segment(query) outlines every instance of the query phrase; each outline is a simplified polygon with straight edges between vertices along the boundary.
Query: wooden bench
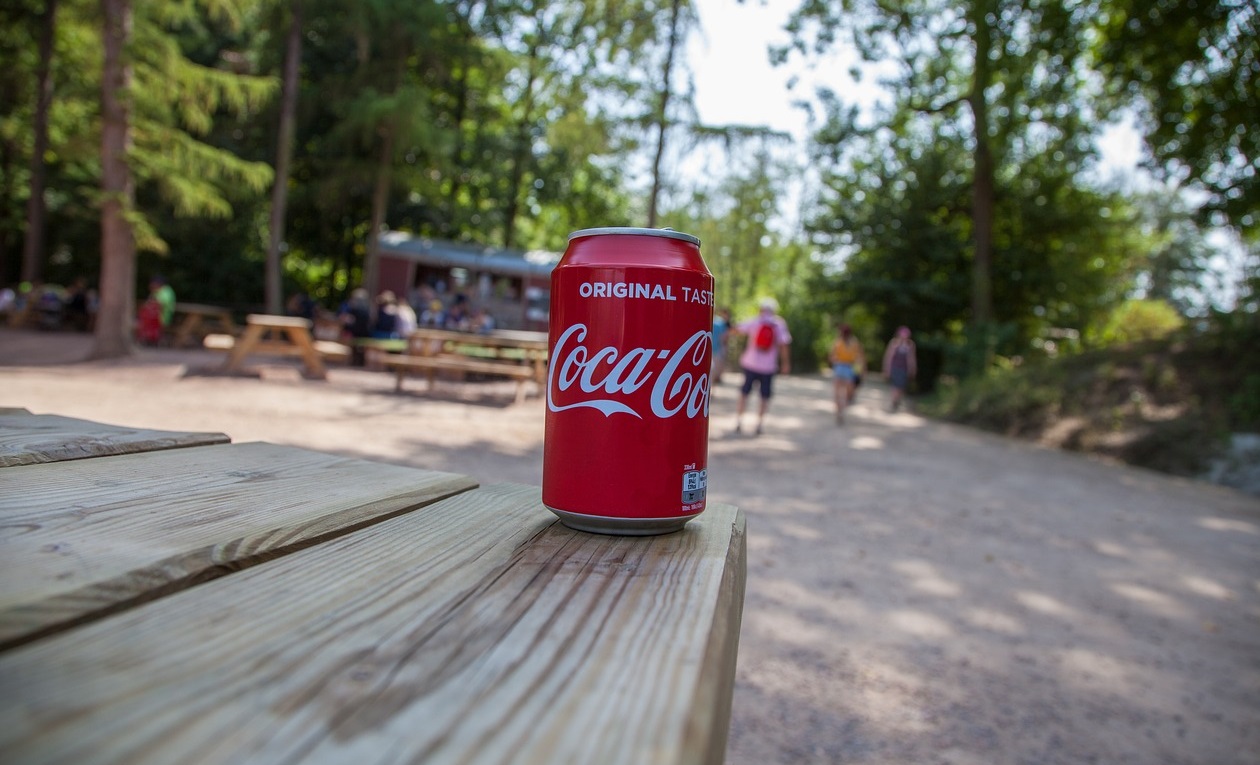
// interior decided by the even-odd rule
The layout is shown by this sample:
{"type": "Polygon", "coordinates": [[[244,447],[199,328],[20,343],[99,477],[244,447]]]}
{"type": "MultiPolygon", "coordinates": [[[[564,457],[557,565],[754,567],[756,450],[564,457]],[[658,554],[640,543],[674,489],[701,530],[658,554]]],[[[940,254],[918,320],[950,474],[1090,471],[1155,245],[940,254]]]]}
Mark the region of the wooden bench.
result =
{"type": "Polygon", "coordinates": [[[353,364],[379,371],[384,369],[383,358],[389,354],[398,354],[405,353],[407,349],[407,340],[399,338],[354,338],[351,342],[353,364]]]}
{"type": "Polygon", "coordinates": [[[535,339],[508,338],[424,328],[416,330],[408,337],[406,354],[386,354],[380,362],[396,374],[396,391],[401,391],[404,378],[410,373],[424,372],[431,391],[439,370],[463,374],[469,373],[508,377],[516,382],[516,403],[523,402],[526,392],[526,383],[533,381],[541,392],[545,384],[546,342],[535,339]]]}
{"type": "Polygon", "coordinates": [[[227,308],[201,304],[176,302],[175,307],[175,319],[173,323],[171,340],[173,347],[193,347],[210,333],[214,332],[233,336],[237,335],[239,330],[227,308]]]}

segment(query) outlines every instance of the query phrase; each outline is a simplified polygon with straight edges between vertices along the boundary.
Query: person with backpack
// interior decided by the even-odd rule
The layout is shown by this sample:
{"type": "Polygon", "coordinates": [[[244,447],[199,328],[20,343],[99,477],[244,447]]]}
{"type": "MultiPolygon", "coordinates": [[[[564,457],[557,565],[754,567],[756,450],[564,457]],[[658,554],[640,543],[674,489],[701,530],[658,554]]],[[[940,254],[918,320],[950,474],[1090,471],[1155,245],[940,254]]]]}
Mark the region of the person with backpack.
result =
{"type": "Polygon", "coordinates": [[[742,433],[742,420],[749,395],[755,385],[759,387],[760,404],[755,432],[759,436],[763,429],[764,420],[772,393],[772,384],[775,373],[790,373],[789,346],[792,340],[786,321],[777,314],[778,304],[772,297],[761,300],[758,316],[738,324],[732,331],[747,338],[746,346],[740,358],[740,366],[744,373],[744,379],[737,407],[735,433],[742,433]]]}

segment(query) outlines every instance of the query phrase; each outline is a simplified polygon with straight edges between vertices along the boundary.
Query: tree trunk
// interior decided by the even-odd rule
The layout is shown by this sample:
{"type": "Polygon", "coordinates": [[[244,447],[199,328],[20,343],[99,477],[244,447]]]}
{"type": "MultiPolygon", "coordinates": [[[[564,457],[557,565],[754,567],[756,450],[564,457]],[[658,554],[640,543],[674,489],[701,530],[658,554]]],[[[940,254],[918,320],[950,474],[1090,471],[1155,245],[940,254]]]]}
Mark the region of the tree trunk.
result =
{"type": "Polygon", "coordinates": [[[539,45],[536,43],[531,46],[528,56],[528,71],[526,87],[521,108],[521,113],[516,125],[515,147],[511,156],[504,214],[504,228],[503,243],[506,248],[515,248],[516,221],[519,214],[523,180],[527,163],[532,151],[530,127],[534,105],[535,88],[538,77],[536,69],[539,64],[539,45]]]}
{"type": "Polygon", "coordinates": [[[652,169],[652,184],[649,201],[647,227],[652,228],[656,227],[659,199],[662,186],[661,169],[668,123],[667,110],[672,94],[672,71],[674,58],[680,34],[682,4],[683,0],[673,0],[671,10],[669,43],[662,74],[662,85],[657,116],[657,139],[652,169]]]}
{"type": "Polygon", "coordinates": [[[471,166],[471,161],[466,155],[466,143],[464,139],[464,127],[468,105],[469,87],[467,77],[469,65],[465,63],[453,78],[452,85],[455,102],[452,113],[452,121],[454,133],[454,143],[451,153],[453,161],[450,177],[450,185],[447,195],[447,211],[444,221],[440,223],[442,236],[452,239],[457,227],[456,214],[467,168],[471,166]]]}
{"type": "Polygon", "coordinates": [[[385,224],[385,217],[392,177],[393,148],[396,130],[392,124],[387,124],[383,129],[383,142],[379,159],[372,200],[371,223],[364,264],[363,284],[372,296],[378,293],[379,266],[379,239],[381,231],[385,224]]]}
{"type": "Polygon", "coordinates": [[[22,280],[37,283],[42,281],[44,258],[44,237],[46,225],[46,208],[45,193],[49,116],[53,94],[53,80],[51,74],[57,0],[46,0],[41,22],[40,36],[38,43],[37,96],[33,124],[33,147],[30,162],[30,194],[27,205],[27,217],[22,266],[22,280]]]}
{"type": "MultiPolygon", "coordinates": [[[[468,155],[470,142],[465,140],[465,125],[470,107],[470,62],[464,61],[453,71],[450,87],[454,101],[452,116],[454,143],[450,156],[452,161],[445,219],[440,225],[439,230],[444,237],[453,238],[458,229],[457,213],[461,192],[468,177],[467,169],[473,165],[468,155]]],[[[479,3],[473,2],[461,11],[456,3],[455,10],[460,28],[459,40],[461,45],[471,47],[476,36],[471,21],[479,3]]],[[[479,130],[479,126],[474,126],[474,131],[479,130]]]]}
{"type": "Polygon", "coordinates": [[[132,26],[130,0],[102,0],[104,59],[102,75],[102,140],[101,163],[102,189],[101,218],[101,259],[100,301],[95,329],[93,358],[111,358],[129,354],[132,349],[132,322],[135,300],[135,246],[132,229],[126,217],[134,205],[134,186],[127,160],[129,141],[129,94],[131,71],[126,52],[132,26]]]}
{"type": "Polygon", "coordinates": [[[287,36],[277,142],[275,173],[271,204],[268,247],[265,278],[265,295],[267,311],[272,314],[282,314],[282,255],[287,209],[287,186],[289,179],[297,98],[300,76],[302,37],[302,5],[300,0],[291,2],[291,21],[287,36]]]}
{"type": "Polygon", "coordinates": [[[992,295],[992,244],[995,198],[994,164],[989,134],[987,97],[986,92],[992,76],[990,65],[991,30],[987,17],[989,3],[984,0],[973,0],[972,9],[975,32],[975,59],[972,90],[969,100],[974,122],[973,228],[972,326],[980,329],[991,322],[993,316],[992,295]]]}

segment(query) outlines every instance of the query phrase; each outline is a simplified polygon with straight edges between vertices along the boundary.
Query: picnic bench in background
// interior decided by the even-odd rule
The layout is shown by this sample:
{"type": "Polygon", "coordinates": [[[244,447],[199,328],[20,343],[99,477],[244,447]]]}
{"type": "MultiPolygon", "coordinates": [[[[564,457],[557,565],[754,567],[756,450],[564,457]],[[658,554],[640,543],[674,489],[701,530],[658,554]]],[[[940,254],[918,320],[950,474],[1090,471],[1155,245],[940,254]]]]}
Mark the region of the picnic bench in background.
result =
{"type": "Polygon", "coordinates": [[[403,338],[354,338],[351,342],[353,352],[356,356],[355,364],[361,364],[369,369],[379,370],[384,369],[383,359],[388,354],[394,354],[405,353],[407,349],[407,340],[403,338]]]}
{"type": "Polygon", "coordinates": [[[223,307],[192,303],[176,302],[174,309],[174,318],[171,334],[171,344],[176,348],[193,347],[202,343],[208,334],[219,333],[231,336],[237,335],[239,331],[229,309],[223,307]]]}
{"type": "MultiPolygon", "coordinates": [[[[20,531],[2,537],[5,576],[0,576],[0,748],[8,762],[174,763],[305,762],[668,765],[721,762],[725,753],[746,572],[744,514],[717,502],[681,531],[658,537],[606,537],[567,529],[542,506],[538,488],[511,484],[479,488],[472,478],[263,443],[213,444],[30,464],[22,454],[48,421],[22,410],[5,410],[6,427],[28,433],[0,444],[1,469],[0,525],[20,531]]],[[[42,455],[74,452],[71,443],[115,440],[117,426],[55,418],[68,448],[40,449],[42,455]]],[[[168,433],[175,442],[199,435],[168,433]]]]}
{"type": "Polygon", "coordinates": [[[252,314],[246,318],[246,328],[239,338],[230,335],[212,334],[206,336],[203,342],[206,349],[229,352],[222,370],[229,372],[241,372],[247,359],[252,355],[300,356],[308,377],[326,380],[325,358],[344,362],[349,360],[351,352],[349,347],[337,342],[314,340],[311,333],[311,321],[298,317],[252,314]]]}
{"type": "Polygon", "coordinates": [[[383,365],[396,373],[396,391],[401,391],[403,381],[408,374],[424,373],[431,391],[438,373],[449,372],[460,376],[471,373],[506,377],[516,381],[516,399],[518,403],[524,400],[526,383],[533,381],[540,392],[545,388],[548,342],[546,333],[507,331],[479,334],[421,327],[407,337],[407,348],[405,354],[390,354],[381,359],[383,365]]]}

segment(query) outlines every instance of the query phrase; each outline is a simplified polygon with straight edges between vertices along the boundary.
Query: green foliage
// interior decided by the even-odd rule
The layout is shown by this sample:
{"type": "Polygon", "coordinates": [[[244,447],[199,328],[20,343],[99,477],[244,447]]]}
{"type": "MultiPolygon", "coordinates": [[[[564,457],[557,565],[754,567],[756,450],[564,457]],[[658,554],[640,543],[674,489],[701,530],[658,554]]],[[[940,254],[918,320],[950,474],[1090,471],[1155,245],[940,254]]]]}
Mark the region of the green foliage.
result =
{"type": "Polygon", "coordinates": [[[1230,396],[1229,401],[1230,414],[1232,419],[1239,424],[1240,428],[1253,432],[1260,429],[1260,373],[1252,373],[1243,379],[1237,391],[1230,396]]]}
{"type": "MultiPolygon", "coordinates": [[[[222,23],[229,30],[241,21],[243,3],[214,0],[202,3],[136,3],[133,38],[129,53],[133,62],[132,111],[133,146],[128,158],[141,198],[145,184],[151,184],[157,192],[152,199],[170,207],[177,217],[230,217],[229,190],[242,186],[259,193],[269,184],[273,173],[266,163],[244,159],[235,152],[205,140],[218,119],[243,119],[257,113],[277,89],[274,78],[249,75],[195,62],[188,57],[183,38],[191,30],[203,24],[222,23]]],[[[160,231],[152,230],[152,236],[137,238],[140,249],[165,250],[160,231]]],[[[157,208],[149,207],[146,217],[157,208]]]]}
{"type": "Polygon", "coordinates": [[[944,385],[922,405],[927,413],[998,432],[1071,449],[1106,455],[1144,466],[1182,474],[1198,474],[1224,444],[1227,433],[1253,431],[1260,426],[1260,358],[1254,351],[1260,344],[1260,324],[1224,314],[1205,331],[1103,349],[1055,359],[1043,359],[1020,366],[995,367],[984,375],[944,385]]]}
{"type": "Polygon", "coordinates": [[[1172,335],[1184,326],[1184,320],[1174,307],[1162,300],[1134,299],[1125,301],[1115,308],[1105,323],[1087,337],[1091,345],[1104,346],[1154,340],[1162,340],[1172,335]]]}
{"type": "Polygon", "coordinates": [[[1183,180],[1209,194],[1206,212],[1218,212],[1251,239],[1260,234],[1260,173],[1256,173],[1255,160],[1260,154],[1260,8],[1255,3],[1232,0],[1199,0],[1191,3],[1168,0],[1102,0],[1097,18],[1100,31],[1098,57],[1116,95],[1135,103],[1147,129],[1147,142],[1155,157],[1151,168],[1163,175],[1183,180]]]}
{"type": "Polygon", "coordinates": [[[1079,334],[1103,318],[1111,306],[1123,299],[1132,279],[1134,253],[1140,251],[1126,204],[1120,198],[1084,187],[1052,159],[1032,155],[1002,169],[994,225],[994,321],[978,326],[970,320],[971,194],[964,148],[945,119],[923,117],[900,124],[898,130],[860,128],[841,104],[833,103],[828,124],[815,136],[814,163],[825,170],[820,209],[808,224],[815,242],[846,255],[841,267],[823,275],[815,286],[829,314],[838,315],[859,305],[875,320],[877,336],[887,339],[900,324],[915,330],[921,355],[920,383],[930,390],[939,372],[961,377],[981,371],[998,358],[1034,354],[1036,342],[1054,334],[1079,334]]]}

